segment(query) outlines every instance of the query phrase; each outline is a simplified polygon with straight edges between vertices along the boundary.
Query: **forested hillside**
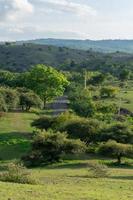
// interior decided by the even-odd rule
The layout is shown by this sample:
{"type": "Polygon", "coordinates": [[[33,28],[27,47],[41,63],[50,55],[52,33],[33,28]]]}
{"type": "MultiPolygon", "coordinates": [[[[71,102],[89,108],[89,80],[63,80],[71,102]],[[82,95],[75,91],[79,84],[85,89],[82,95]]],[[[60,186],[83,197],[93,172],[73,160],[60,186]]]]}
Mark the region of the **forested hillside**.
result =
{"type": "Polygon", "coordinates": [[[103,53],[95,52],[91,50],[86,51],[66,48],[67,47],[59,47],[43,45],[33,44],[28,43],[26,44],[17,45],[13,43],[6,43],[5,45],[3,44],[0,45],[0,69],[4,69],[19,72],[25,71],[31,67],[33,65],[40,63],[40,64],[44,64],[52,66],[62,70],[74,70],[79,71],[86,68],[86,69],[91,70],[97,70],[103,72],[109,72],[118,73],[122,68],[122,70],[126,68],[127,69],[132,70],[133,68],[133,56],[132,54],[116,52],[114,53],[109,53],[107,54],[103,53]]]}
{"type": "Polygon", "coordinates": [[[78,63],[79,63],[85,60],[86,60],[89,55],[89,53],[84,51],[79,50],[75,50],[64,48],[51,46],[41,45],[30,44],[16,45],[9,43],[4,44],[6,45],[0,45],[0,68],[3,69],[8,69],[14,71],[25,71],[26,69],[31,67],[32,65],[40,63],[41,64],[45,64],[50,65],[55,67],[60,66],[64,63],[70,63],[72,59],[78,63]]]}

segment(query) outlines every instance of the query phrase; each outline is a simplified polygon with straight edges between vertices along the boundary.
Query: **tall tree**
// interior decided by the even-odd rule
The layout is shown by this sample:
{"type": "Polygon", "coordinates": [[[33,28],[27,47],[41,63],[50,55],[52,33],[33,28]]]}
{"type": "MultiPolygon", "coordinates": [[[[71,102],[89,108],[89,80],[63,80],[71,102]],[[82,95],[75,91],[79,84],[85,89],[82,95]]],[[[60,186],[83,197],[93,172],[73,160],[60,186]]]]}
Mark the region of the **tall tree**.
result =
{"type": "Polygon", "coordinates": [[[40,96],[44,103],[44,107],[46,103],[46,102],[50,100],[51,100],[57,96],[59,96],[63,95],[65,88],[69,83],[64,75],[51,67],[43,65],[35,65],[28,73],[27,72],[25,77],[26,79],[25,84],[26,82],[26,88],[27,86],[30,90],[31,89],[40,96]]]}

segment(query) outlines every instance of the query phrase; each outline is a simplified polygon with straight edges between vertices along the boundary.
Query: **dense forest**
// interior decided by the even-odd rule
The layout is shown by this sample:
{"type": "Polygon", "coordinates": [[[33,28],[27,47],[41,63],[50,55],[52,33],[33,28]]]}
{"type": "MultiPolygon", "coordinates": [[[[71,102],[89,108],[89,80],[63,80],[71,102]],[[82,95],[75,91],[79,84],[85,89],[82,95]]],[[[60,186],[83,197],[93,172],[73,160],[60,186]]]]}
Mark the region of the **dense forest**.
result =
{"type": "Polygon", "coordinates": [[[131,54],[118,52],[106,54],[104,53],[95,52],[91,50],[86,51],[80,50],[69,49],[65,47],[58,47],[42,45],[28,44],[17,45],[13,43],[7,43],[4,45],[0,45],[0,68],[3,69],[18,72],[22,72],[29,69],[30,68],[34,65],[37,64],[44,64],[55,67],[58,69],[63,70],[76,71],[80,71],[84,69],[105,72],[110,72],[115,74],[126,68],[132,71],[133,67],[133,55],[131,54]]]}

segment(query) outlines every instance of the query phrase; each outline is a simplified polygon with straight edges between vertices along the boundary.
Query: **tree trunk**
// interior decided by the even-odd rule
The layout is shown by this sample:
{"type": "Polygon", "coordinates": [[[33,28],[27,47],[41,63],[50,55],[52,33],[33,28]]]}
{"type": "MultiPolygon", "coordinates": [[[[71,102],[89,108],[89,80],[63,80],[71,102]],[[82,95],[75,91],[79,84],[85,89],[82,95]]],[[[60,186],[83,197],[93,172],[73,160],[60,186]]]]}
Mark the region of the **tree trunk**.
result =
{"type": "Polygon", "coordinates": [[[120,153],[117,157],[118,166],[119,165],[121,164],[121,157],[122,157],[120,153]]]}
{"type": "Polygon", "coordinates": [[[22,111],[24,111],[24,106],[22,104],[22,111]]]}
{"type": "Polygon", "coordinates": [[[46,99],[43,99],[43,107],[45,110],[47,101],[46,99]]]}

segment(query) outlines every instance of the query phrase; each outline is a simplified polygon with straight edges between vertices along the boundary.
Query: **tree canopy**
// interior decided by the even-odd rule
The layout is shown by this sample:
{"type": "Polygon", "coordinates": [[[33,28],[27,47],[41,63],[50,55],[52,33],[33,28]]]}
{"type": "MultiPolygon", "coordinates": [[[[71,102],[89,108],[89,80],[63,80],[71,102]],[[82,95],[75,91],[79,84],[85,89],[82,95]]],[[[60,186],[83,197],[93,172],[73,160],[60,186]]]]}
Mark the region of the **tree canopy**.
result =
{"type": "Polygon", "coordinates": [[[25,73],[25,77],[26,81],[25,82],[27,87],[32,90],[37,94],[40,96],[44,103],[44,106],[47,101],[51,100],[57,96],[59,96],[63,95],[65,88],[69,83],[63,73],[59,72],[53,68],[52,67],[48,67],[44,65],[37,65],[33,67],[29,72],[25,73]]]}

